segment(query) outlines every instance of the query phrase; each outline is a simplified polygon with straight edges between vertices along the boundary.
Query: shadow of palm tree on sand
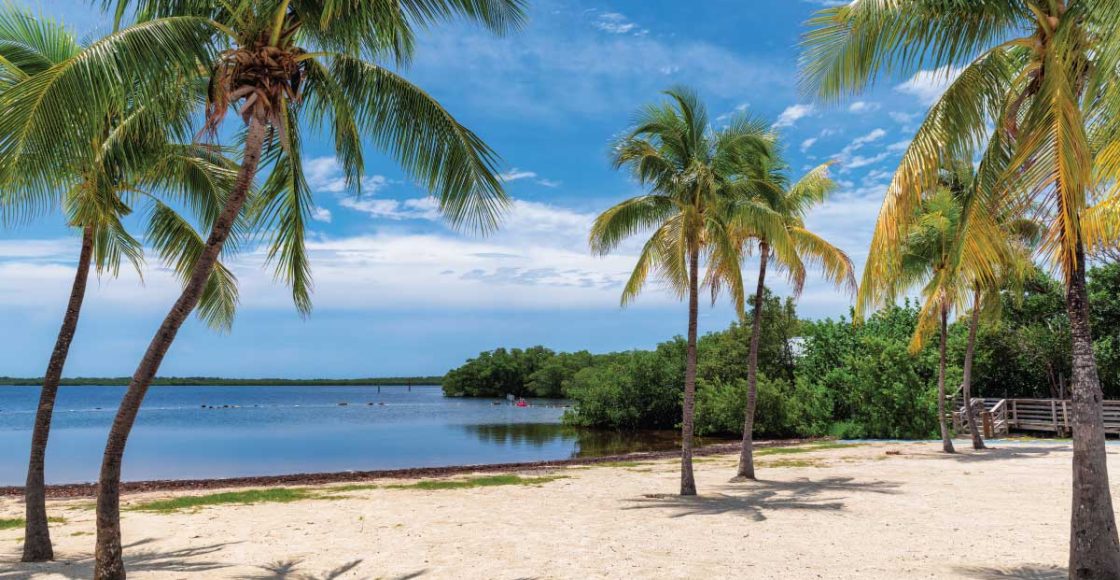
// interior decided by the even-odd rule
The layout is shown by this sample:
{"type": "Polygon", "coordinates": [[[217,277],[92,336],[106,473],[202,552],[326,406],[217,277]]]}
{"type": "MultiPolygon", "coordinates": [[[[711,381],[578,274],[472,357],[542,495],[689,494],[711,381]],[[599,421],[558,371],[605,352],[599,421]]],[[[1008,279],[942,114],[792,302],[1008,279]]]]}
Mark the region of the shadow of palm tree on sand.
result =
{"type": "Polygon", "coordinates": [[[850,493],[897,493],[898,484],[884,481],[861,482],[849,477],[832,477],[816,480],[805,478],[789,481],[746,481],[723,486],[718,494],[684,497],[673,494],[651,494],[627,501],[632,503],[622,509],[665,509],[673,512],[668,516],[674,518],[701,515],[719,515],[727,513],[738,513],[757,521],[765,521],[767,512],[785,510],[839,511],[844,509],[843,499],[850,493]]]}
{"type": "Polygon", "coordinates": [[[958,575],[977,580],[1064,580],[1069,577],[1065,568],[1057,566],[1029,565],[1013,567],[998,568],[988,567],[958,567],[954,570],[958,575]]]}
{"type": "MultiPolygon", "coordinates": [[[[220,551],[229,544],[214,544],[166,551],[142,548],[154,542],[154,538],[147,538],[124,546],[124,557],[126,569],[132,572],[173,572],[187,574],[195,574],[217,570],[229,566],[220,562],[198,559],[220,551]]],[[[28,578],[32,573],[56,575],[68,579],[84,579],[92,577],[94,562],[92,555],[83,555],[77,558],[69,558],[63,555],[55,561],[43,563],[29,564],[13,562],[14,569],[0,571],[0,580],[12,580],[28,578]]]]}

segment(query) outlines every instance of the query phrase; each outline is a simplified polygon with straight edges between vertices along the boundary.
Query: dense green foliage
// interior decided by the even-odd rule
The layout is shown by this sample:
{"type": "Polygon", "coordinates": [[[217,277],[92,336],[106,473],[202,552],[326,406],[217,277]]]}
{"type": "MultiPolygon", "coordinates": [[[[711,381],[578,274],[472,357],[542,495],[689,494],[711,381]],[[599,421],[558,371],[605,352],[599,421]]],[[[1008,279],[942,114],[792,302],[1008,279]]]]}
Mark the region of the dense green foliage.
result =
{"type": "MultiPolygon", "coordinates": [[[[924,438],[936,435],[937,351],[933,342],[914,356],[907,351],[918,317],[918,304],[909,302],[883,309],[856,325],[848,318],[799,321],[792,302],[767,294],[761,340],[756,435],[763,437],[796,437],[832,435],[848,438],[924,438]]],[[[542,347],[484,352],[448,374],[443,386],[447,395],[500,397],[506,394],[570,398],[576,404],[565,420],[572,425],[618,429],[670,429],[679,423],[684,370],[684,341],[679,337],[659,344],[655,350],[593,355],[587,352],[557,353],[542,347]]],[[[1068,397],[1069,369],[1069,329],[1061,283],[1039,273],[1016,291],[1004,290],[999,317],[984,316],[979,331],[974,370],[975,397],[1068,397]]],[[[734,323],[728,329],[707,334],[699,340],[696,430],[701,435],[739,435],[746,401],[746,367],[749,328],[734,323]]],[[[1095,341],[1106,398],[1120,398],[1120,264],[1098,266],[1090,271],[1095,341]]],[[[967,316],[963,316],[950,327],[948,391],[954,393],[960,384],[967,336],[967,316]]]]}

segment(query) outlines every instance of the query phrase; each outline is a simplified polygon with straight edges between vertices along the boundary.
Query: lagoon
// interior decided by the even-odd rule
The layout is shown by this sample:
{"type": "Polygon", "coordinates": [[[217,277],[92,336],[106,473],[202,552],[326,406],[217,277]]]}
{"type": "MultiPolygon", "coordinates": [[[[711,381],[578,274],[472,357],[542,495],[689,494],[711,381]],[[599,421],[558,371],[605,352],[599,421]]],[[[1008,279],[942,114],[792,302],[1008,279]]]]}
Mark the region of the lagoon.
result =
{"type": "MultiPolygon", "coordinates": [[[[565,401],[533,400],[528,408],[518,408],[503,400],[447,398],[439,387],[209,386],[151,387],[133,430],[125,456],[123,475],[125,481],[160,479],[191,479],[551,460],[673,448],[677,444],[673,433],[624,434],[571,428],[561,425],[565,401]]],[[[49,484],[95,481],[105,439],[125,387],[78,386],[60,388],[48,449],[46,477],[49,484]]],[[[39,388],[0,386],[0,486],[23,484],[39,388]]]]}

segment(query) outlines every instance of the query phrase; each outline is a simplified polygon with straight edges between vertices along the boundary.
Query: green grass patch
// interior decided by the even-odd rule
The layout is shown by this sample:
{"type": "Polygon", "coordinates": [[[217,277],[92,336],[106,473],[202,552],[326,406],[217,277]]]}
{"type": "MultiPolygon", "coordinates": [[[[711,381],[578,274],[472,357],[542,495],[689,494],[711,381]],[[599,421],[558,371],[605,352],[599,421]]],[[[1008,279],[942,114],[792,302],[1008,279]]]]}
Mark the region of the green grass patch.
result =
{"type": "Polygon", "coordinates": [[[315,499],[320,496],[307,489],[299,488],[270,488],[218,493],[199,496],[186,496],[140,503],[132,507],[133,510],[167,513],[216,505],[245,505],[263,503],[287,503],[310,499],[315,499]]]}
{"type": "MultiPolygon", "coordinates": [[[[25,527],[25,518],[12,518],[4,519],[0,518],[0,530],[16,529],[25,527]]],[[[66,519],[59,517],[48,517],[48,522],[53,523],[65,523],[66,519]]]]}
{"type": "Polygon", "coordinates": [[[621,460],[623,461],[610,461],[590,464],[595,467],[617,467],[626,468],[642,466],[646,465],[646,462],[621,460]]]}
{"type": "Polygon", "coordinates": [[[484,476],[460,480],[427,480],[409,484],[392,485],[387,487],[394,489],[443,490],[516,485],[538,485],[565,478],[565,476],[557,476],[523,477],[513,474],[504,474],[500,475],[484,476]]]}
{"type": "Polygon", "coordinates": [[[756,456],[795,454],[831,449],[853,448],[862,445],[857,443],[821,442],[801,446],[761,448],[755,451],[756,456]]]}
{"type": "Polygon", "coordinates": [[[379,489],[380,486],[373,484],[348,484],[346,485],[336,486],[323,489],[322,492],[332,494],[359,491],[365,491],[379,489]]]}

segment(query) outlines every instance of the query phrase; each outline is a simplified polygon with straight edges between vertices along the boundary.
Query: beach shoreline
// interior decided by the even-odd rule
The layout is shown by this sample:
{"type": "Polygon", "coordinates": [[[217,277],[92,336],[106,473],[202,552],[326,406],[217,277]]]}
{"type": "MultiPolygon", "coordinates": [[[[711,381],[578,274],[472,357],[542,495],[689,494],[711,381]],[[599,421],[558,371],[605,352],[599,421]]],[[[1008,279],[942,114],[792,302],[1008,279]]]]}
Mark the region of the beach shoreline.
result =
{"type": "MultiPolygon", "coordinates": [[[[592,457],[524,462],[438,466],[375,470],[301,473],[236,477],[126,481],[121,484],[121,494],[131,494],[164,491],[181,491],[283,486],[327,485],[337,483],[352,483],[378,479],[410,479],[448,476],[481,472],[497,473],[551,469],[570,466],[583,466],[622,461],[641,461],[680,458],[680,450],[639,452],[592,457]]],[[[96,483],[49,484],[46,489],[48,499],[56,499],[96,497],[96,483]]],[[[738,452],[740,443],[720,443],[707,445],[694,449],[693,455],[698,457],[738,452]]],[[[754,442],[757,448],[792,446],[830,439],[809,438],[805,439],[773,440],[754,442]]],[[[19,497],[23,495],[23,486],[0,486],[0,497],[19,497]]]]}

